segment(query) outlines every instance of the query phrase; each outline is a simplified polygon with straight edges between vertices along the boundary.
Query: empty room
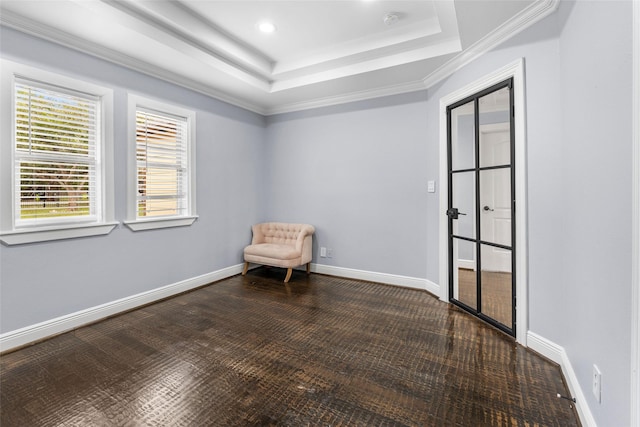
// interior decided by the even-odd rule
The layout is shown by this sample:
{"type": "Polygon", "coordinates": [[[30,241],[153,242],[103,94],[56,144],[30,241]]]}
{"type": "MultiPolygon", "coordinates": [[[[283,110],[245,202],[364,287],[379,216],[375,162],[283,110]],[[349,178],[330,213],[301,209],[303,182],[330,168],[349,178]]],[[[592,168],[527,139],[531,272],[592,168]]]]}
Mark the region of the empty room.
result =
{"type": "Polygon", "coordinates": [[[583,426],[640,427],[640,5],[637,0],[290,0],[0,0],[0,426],[583,426]]]}

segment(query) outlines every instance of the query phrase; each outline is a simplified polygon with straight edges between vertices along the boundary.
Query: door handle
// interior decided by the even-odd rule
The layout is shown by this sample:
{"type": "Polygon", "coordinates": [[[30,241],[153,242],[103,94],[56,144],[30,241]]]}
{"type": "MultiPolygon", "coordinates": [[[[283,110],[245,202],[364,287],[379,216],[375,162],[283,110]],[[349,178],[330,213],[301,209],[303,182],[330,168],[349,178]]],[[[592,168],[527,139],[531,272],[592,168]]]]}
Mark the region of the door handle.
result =
{"type": "Polygon", "coordinates": [[[485,211],[494,211],[494,209],[493,209],[488,206],[484,206],[483,209],[485,211]]]}
{"type": "Polygon", "coordinates": [[[451,219],[458,219],[458,216],[461,215],[466,215],[466,213],[462,213],[456,208],[451,208],[446,211],[447,216],[451,219]]]}

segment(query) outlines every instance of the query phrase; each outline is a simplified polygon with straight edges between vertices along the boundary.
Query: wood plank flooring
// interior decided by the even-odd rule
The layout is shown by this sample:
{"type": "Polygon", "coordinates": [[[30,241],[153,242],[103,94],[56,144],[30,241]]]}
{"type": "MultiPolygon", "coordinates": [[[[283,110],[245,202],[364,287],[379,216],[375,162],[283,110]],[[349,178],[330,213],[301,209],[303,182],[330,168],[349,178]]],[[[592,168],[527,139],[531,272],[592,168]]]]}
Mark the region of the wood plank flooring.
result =
{"type": "Polygon", "coordinates": [[[260,268],[199,289],[44,341],[0,357],[0,426],[476,426],[579,426],[576,414],[567,401],[556,398],[556,393],[568,394],[558,366],[520,346],[509,337],[456,308],[439,301],[425,292],[295,271],[289,285],[282,284],[283,270],[260,268]]]}
{"type": "MultiPolygon", "coordinates": [[[[512,291],[512,278],[511,273],[495,272],[482,271],[482,313],[501,323],[511,329],[512,325],[512,304],[513,300],[512,291]]],[[[458,300],[477,310],[477,292],[476,273],[474,270],[458,268],[459,292],[458,300]]]]}

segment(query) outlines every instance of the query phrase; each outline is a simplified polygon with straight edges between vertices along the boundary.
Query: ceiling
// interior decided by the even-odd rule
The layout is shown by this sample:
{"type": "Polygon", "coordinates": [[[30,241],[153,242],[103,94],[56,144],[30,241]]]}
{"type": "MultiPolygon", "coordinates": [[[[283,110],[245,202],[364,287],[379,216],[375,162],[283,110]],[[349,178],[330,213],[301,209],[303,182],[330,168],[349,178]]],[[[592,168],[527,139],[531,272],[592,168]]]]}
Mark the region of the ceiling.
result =
{"type": "Polygon", "coordinates": [[[287,1],[249,0],[117,0],[0,0],[0,23],[181,85],[264,115],[275,114],[424,89],[439,81],[483,53],[554,11],[559,0],[413,0],[291,0],[287,1]],[[258,27],[264,21],[270,21],[277,29],[271,33],[262,33],[258,27]]]}

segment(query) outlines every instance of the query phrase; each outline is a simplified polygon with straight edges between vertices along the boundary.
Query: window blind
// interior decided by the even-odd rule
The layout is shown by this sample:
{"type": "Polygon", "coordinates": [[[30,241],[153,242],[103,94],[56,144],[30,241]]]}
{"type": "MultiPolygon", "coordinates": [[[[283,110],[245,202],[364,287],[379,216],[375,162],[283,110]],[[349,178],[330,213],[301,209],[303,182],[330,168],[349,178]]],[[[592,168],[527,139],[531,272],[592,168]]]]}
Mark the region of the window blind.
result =
{"type": "Polygon", "coordinates": [[[182,216],[188,214],[187,143],[187,119],[169,114],[138,108],[136,112],[136,153],[138,186],[137,197],[137,217],[168,216],[182,216]]]}
{"type": "Polygon", "coordinates": [[[98,153],[99,135],[99,99],[94,96],[51,87],[30,81],[17,80],[15,84],[15,138],[16,208],[15,221],[17,225],[39,224],[64,220],[89,220],[95,218],[99,211],[98,180],[97,168],[99,159],[98,153]]]}

